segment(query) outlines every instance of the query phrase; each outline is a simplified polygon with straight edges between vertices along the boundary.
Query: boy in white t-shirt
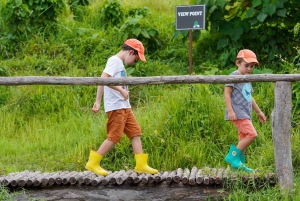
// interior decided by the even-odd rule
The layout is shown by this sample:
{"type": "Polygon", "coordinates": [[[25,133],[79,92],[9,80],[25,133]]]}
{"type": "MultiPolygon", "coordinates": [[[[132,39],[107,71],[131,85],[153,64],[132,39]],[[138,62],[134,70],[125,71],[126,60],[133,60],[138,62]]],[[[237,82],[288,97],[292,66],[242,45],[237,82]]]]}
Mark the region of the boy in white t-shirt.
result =
{"type": "MultiPolygon", "coordinates": [[[[97,152],[92,150],[90,152],[89,160],[86,165],[85,168],[99,175],[105,176],[109,173],[101,167],[100,163],[102,159],[114,145],[120,141],[123,133],[124,133],[131,139],[133,150],[135,154],[136,165],[135,170],[138,173],[158,174],[158,170],[149,167],[147,163],[148,159],[148,154],[143,154],[142,146],[140,138],[141,134],[141,129],[133,114],[129,100],[129,92],[127,86],[98,86],[96,101],[92,109],[95,114],[99,111],[103,93],[104,95],[104,108],[108,117],[107,126],[107,139],[102,143],[97,152]]],[[[101,76],[104,78],[115,77],[119,78],[126,77],[126,71],[124,65],[131,65],[135,63],[139,60],[146,61],[144,54],[144,46],[139,40],[133,39],[127,39],[124,43],[120,52],[108,59],[106,66],[101,76]]]]}

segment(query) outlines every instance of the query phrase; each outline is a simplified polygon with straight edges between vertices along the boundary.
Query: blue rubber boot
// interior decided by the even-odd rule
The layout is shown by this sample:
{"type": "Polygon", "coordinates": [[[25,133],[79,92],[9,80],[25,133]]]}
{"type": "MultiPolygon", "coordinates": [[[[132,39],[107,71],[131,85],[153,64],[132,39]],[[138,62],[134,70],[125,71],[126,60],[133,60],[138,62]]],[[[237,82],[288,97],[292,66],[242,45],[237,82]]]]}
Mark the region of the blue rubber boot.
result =
{"type": "Polygon", "coordinates": [[[240,160],[245,166],[245,161],[246,155],[241,155],[240,160]]]}
{"type": "Polygon", "coordinates": [[[242,150],[240,150],[233,145],[231,145],[230,148],[229,153],[226,155],[225,160],[227,163],[231,164],[231,168],[241,170],[247,172],[253,172],[253,169],[249,168],[248,168],[241,162],[242,150]]]}

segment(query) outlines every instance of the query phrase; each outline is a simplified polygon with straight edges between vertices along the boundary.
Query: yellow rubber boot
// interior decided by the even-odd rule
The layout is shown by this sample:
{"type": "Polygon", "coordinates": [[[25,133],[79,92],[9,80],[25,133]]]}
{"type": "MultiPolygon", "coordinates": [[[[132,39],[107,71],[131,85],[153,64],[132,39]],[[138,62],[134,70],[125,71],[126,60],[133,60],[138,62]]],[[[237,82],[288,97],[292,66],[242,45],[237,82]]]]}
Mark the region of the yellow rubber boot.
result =
{"type": "Polygon", "coordinates": [[[89,161],[87,162],[85,167],[86,169],[91,171],[98,175],[105,176],[109,175],[108,174],[107,170],[106,172],[102,167],[101,169],[100,163],[103,157],[103,156],[92,150],[91,149],[89,157],[89,161]]]}
{"type": "Polygon", "coordinates": [[[135,154],[136,166],[134,170],[136,171],[134,172],[140,173],[157,174],[158,172],[159,171],[148,166],[147,162],[148,160],[148,154],[135,154]]]}

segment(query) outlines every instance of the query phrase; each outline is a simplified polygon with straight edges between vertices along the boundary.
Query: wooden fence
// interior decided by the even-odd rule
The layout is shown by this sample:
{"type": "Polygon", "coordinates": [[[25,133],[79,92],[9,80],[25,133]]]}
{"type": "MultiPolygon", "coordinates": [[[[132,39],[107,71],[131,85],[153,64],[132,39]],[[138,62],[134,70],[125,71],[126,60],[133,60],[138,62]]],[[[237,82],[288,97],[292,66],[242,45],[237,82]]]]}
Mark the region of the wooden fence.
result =
{"type": "Polygon", "coordinates": [[[291,82],[300,81],[300,74],[258,74],[256,75],[252,75],[222,76],[224,75],[216,76],[166,76],[144,77],[111,78],[89,77],[61,77],[39,76],[9,77],[0,77],[0,85],[82,85],[129,85],[172,84],[200,84],[198,83],[209,84],[236,83],[245,82],[275,82],[275,92],[274,109],[272,113],[272,132],[274,147],[274,151],[277,179],[278,177],[279,184],[284,191],[289,191],[293,190],[293,173],[292,162],[291,143],[290,139],[291,133],[291,121],[292,99],[292,87],[291,82]]]}

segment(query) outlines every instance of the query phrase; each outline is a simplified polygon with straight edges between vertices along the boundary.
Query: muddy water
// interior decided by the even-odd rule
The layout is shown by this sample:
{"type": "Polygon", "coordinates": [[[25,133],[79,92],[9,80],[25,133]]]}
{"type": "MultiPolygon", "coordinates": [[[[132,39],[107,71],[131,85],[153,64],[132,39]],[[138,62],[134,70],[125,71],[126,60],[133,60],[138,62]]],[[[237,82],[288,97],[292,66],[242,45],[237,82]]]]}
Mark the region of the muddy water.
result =
{"type": "Polygon", "coordinates": [[[50,188],[28,189],[25,191],[19,192],[20,194],[14,196],[13,198],[18,201],[35,201],[39,200],[56,201],[162,201],[185,200],[189,201],[210,200],[221,200],[221,196],[225,196],[224,191],[221,187],[213,186],[192,186],[180,184],[171,185],[161,184],[162,185],[144,186],[125,185],[119,186],[95,186],[97,187],[89,186],[59,186],[50,188]]]}

